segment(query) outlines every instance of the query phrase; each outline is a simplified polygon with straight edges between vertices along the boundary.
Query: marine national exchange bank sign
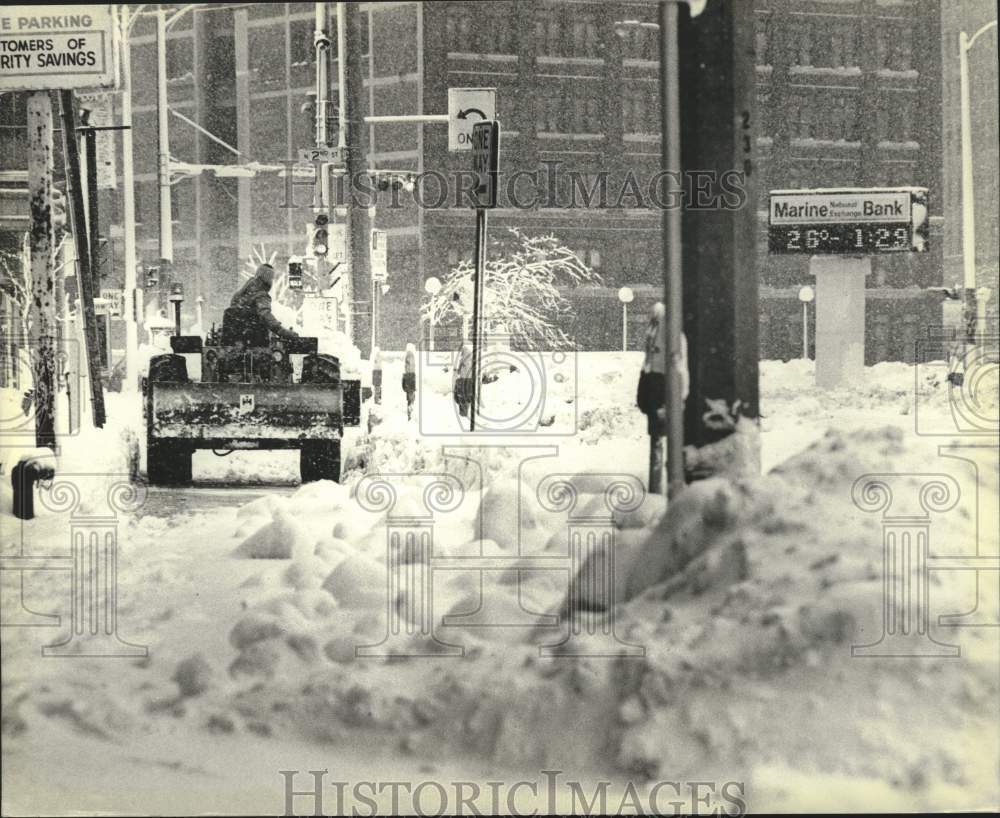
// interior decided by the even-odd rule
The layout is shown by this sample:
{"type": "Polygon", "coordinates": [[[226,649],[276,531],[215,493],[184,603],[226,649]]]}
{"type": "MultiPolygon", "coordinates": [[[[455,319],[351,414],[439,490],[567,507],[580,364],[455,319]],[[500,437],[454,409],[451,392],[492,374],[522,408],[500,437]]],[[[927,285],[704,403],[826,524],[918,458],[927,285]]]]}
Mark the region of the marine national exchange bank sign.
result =
{"type": "Polygon", "coordinates": [[[0,8],[0,90],[35,90],[88,88],[113,86],[116,79],[114,21],[110,6],[92,5],[39,5],[35,6],[8,6],[0,8]]]}
{"type": "Polygon", "coordinates": [[[778,190],[770,192],[769,215],[769,252],[778,254],[801,253],[813,255],[866,255],[893,252],[921,252],[927,250],[928,213],[926,188],[906,187],[899,188],[787,190],[778,190]]]}

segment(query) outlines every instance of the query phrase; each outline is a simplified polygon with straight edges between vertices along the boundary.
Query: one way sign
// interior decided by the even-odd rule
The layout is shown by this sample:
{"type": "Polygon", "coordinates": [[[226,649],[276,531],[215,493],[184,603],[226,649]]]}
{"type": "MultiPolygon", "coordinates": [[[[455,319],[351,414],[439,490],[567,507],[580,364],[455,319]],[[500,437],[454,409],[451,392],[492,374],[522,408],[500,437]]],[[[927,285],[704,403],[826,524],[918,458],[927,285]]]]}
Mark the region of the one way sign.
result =
{"type": "Polygon", "coordinates": [[[449,134],[449,151],[468,151],[472,149],[472,129],[477,122],[496,120],[496,88],[449,88],[448,99],[449,134]]]}

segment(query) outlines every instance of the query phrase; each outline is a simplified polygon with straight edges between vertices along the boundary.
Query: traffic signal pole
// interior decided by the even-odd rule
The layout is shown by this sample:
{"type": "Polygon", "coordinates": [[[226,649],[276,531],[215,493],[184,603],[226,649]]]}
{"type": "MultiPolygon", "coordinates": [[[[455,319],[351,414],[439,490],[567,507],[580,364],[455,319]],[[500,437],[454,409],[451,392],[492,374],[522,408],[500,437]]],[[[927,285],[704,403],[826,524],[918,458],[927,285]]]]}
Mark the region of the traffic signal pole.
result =
{"type": "MultiPolygon", "coordinates": [[[[327,117],[329,101],[329,81],[328,62],[330,41],[326,33],[327,3],[317,1],[314,5],[315,20],[314,43],[315,53],[316,93],[315,116],[315,145],[318,150],[327,147],[327,117]]],[[[318,216],[327,214],[330,206],[329,195],[329,166],[325,163],[317,163],[316,168],[316,176],[313,207],[314,213],[318,216]]],[[[321,254],[317,253],[315,257],[317,285],[320,290],[324,289],[328,270],[325,253],[321,254]]]]}
{"type": "Polygon", "coordinates": [[[136,221],[132,117],[131,47],[129,41],[131,14],[128,4],[124,4],[119,7],[120,18],[119,22],[122,46],[121,51],[121,64],[123,80],[122,97],[122,180],[123,206],[122,221],[124,237],[124,299],[123,308],[126,332],[125,369],[124,391],[135,392],[138,385],[138,329],[139,311],[137,307],[137,274],[136,221]]]}
{"type": "Polygon", "coordinates": [[[96,129],[92,126],[84,129],[77,129],[83,133],[85,149],[87,180],[86,178],[87,202],[88,236],[89,243],[91,272],[95,282],[99,279],[100,263],[99,222],[99,204],[96,143],[97,137],[96,129]]]}
{"type": "MultiPolygon", "coordinates": [[[[341,113],[346,129],[346,174],[347,254],[349,274],[348,287],[354,298],[371,288],[369,264],[370,229],[367,210],[356,203],[353,189],[354,181],[366,173],[367,165],[364,140],[364,96],[362,80],[362,28],[360,3],[351,0],[338,5],[343,7],[344,50],[341,58],[344,65],[344,107],[341,113]]],[[[357,319],[351,328],[352,339],[366,357],[372,349],[364,349],[363,344],[369,344],[373,315],[373,311],[366,326],[357,319]]],[[[364,313],[355,312],[355,318],[360,319],[364,313]]]]}

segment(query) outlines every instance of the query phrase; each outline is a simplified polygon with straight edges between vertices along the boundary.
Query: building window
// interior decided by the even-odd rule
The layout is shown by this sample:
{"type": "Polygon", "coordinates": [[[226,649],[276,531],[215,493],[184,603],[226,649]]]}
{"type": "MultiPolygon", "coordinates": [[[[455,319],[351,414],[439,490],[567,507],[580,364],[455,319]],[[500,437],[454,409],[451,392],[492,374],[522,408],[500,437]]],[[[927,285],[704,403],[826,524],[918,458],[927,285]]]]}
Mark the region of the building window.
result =
{"type": "Polygon", "coordinates": [[[810,139],[816,137],[815,122],[815,109],[813,101],[808,97],[798,97],[796,101],[796,106],[793,110],[795,114],[794,129],[794,135],[800,139],[810,139]]]}
{"type": "Polygon", "coordinates": [[[812,66],[812,60],[813,39],[812,26],[808,21],[799,21],[794,28],[795,35],[793,39],[797,52],[798,57],[797,64],[803,66],[812,66]]]}
{"type": "Polygon", "coordinates": [[[557,88],[545,89],[540,93],[536,107],[537,115],[537,132],[557,133],[565,131],[562,125],[564,118],[564,105],[561,90],[557,88]]]}
{"type": "Polygon", "coordinates": [[[879,106],[877,117],[877,134],[880,141],[898,142],[897,143],[910,141],[913,136],[913,110],[911,106],[913,102],[911,95],[898,93],[891,103],[879,106]]]}
{"type": "Polygon", "coordinates": [[[621,39],[623,57],[625,58],[659,62],[658,29],[639,26],[633,26],[624,29],[621,39]]]}
{"type": "Polygon", "coordinates": [[[448,267],[454,267],[458,265],[459,255],[458,250],[454,248],[448,250],[448,267]]]}
{"type": "Polygon", "coordinates": [[[903,24],[897,25],[885,24],[878,29],[876,45],[878,57],[878,64],[880,68],[893,71],[908,71],[912,69],[912,42],[913,30],[910,25],[903,24]]]}
{"type": "Polygon", "coordinates": [[[853,23],[836,23],[829,37],[829,49],[825,63],[832,67],[851,67],[855,65],[856,57],[856,42],[858,35],[858,27],[853,23]]]}
{"type": "Polygon", "coordinates": [[[252,89],[256,91],[273,89],[277,86],[285,86],[285,25],[268,25],[249,29],[248,38],[249,67],[253,73],[252,89]]]}
{"type": "Polygon", "coordinates": [[[644,85],[640,86],[626,87],[623,98],[623,131],[627,134],[654,134],[659,132],[658,116],[659,112],[659,102],[655,87],[644,85]]]}
{"type": "Polygon", "coordinates": [[[564,46],[563,38],[564,34],[560,18],[560,11],[553,9],[545,9],[537,12],[535,27],[537,50],[540,55],[551,56],[563,56],[564,46]]]}
{"type": "Polygon", "coordinates": [[[770,15],[757,14],[755,17],[755,57],[756,63],[765,65],[770,63],[769,47],[770,35],[770,15]]]}
{"type": "Polygon", "coordinates": [[[488,41],[482,44],[481,51],[488,53],[505,54],[515,53],[516,49],[514,45],[514,27],[510,22],[506,14],[494,9],[489,18],[489,34],[488,41]]]}
{"type": "Polygon", "coordinates": [[[599,100],[594,94],[589,94],[582,90],[576,92],[572,101],[573,125],[573,133],[595,134],[603,132],[600,113],[599,100]]]}
{"type": "Polygon", "coordinates": [[[476,46],[473,41],[472,14],[465,8],[453,6],[449,8],[446,20],[446,35],[449,50],[455,52],[472,52],[476,50],[476,46]]]}
{"type": "Polygon", "coordinates": [[[575,14],[568,27],[571,31],[572,41],[572,56],[576,57],[591,58],[598,57],[600,52],[596,23],[593,15],[585,14],[575,14]]]}
{"type": "Polygon", "coordinates": [[[589,253],[589,266],[594,270],[599,270],[601,266],[601,254],[599,249],[591,249],[589,253]]]}
{"type": "Polygon", "coordinates": [[[290,47],[289,60],[292,67],[314,65],[314,23],[310,21],[300,20],[290,22],[290,47]]]}
{"type": "Polygon", "coordinates": [[[176,79],[186,77],[193,78],[193,43],[190,37],[167,39],[166,60],[167,78],[176,79]]]}
{"type": "MultiPolygon", "coordinates": [[[[834,140],[842,140],[852,142],[857,141],[857,106],[854,100],[846,95],[828,97],[824,104],[816,106],[823,118],[823,128],[820,137],[834,140]]],[[[808,101],[802,103],[809,105],[808,101]]]]}

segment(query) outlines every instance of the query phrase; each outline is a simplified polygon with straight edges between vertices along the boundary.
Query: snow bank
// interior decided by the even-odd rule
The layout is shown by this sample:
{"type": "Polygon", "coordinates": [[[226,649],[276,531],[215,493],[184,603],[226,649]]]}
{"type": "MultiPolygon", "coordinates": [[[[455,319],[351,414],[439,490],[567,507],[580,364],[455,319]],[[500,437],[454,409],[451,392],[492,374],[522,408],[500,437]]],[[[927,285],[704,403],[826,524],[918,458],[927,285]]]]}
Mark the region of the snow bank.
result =
{"type": "MultiPolygon", "coordinates": [[[[394,772],[403,761],[431,758],[497,770],[592,770],[623,777],[746,781],[750,809],[865,805],[875,796],[901,810],[977,807],[997,803],[995,726],[997,715],[996,628],[945,628],[936,616],[976,609],[977,589],[970,571],[930,571],[931,632],[940,643],[961,644],[960,658],[854,656],[851,647],[876,644],[882,635],[883,515],[861,510],[852,497],[855,480],[867,474],[899,475],[893,495],[912,506],[921,474],[955,471],[963,506],[931,518],[932,554],[965,555],[990,527],[970,510],[976,474],[942,466],[937,447],[949,439],[913,435],[914,388],[942,418],[950,411],[947,384],[936,374],[918,382],[914,367],[890,364],[869,369],[864,384],[830,395],[813,388],[810,362],[762,362],[764,476],[728,475],[693,484],[667,508],[659,496],[609,516],[597,472],[614,470],[645,480],[645,421],[633,404],[640,354],[602,353],[586,359],[578,394],[580,432],[521,470],[517,446],[547,447],[551,441],[529,433],[493,448],[463,439],[419,436],[419,418],[406,421],[395,358],[387,353],[383,412],[368,441],[345,447],[345,481],[274,490],[237,509],[203,500],[206,490],[153,490],[154,506],[119,527],[119,620],[124,636],[151,646],[149,658],[65,663],[40,658],[37,628],[4,629],[4,739],[42,764],[47,750],[102,738],[102,751],[122,747],[114,762],[170,735],[190,749],[192,767],[236,744],[328,752],[333,762],[362,753],[366,762],[394,772]],[[589,549],[571,587],[566,557],[573,541],[567,515],[540,502],[539,481],[552,472],[564,473],[577,495],[574,516],[614,528],[614,538],[589,549]],[[452,477],[464,486],[464,500],[433,527],[433,555],[443,561],[428,575],[419,539],[390,538],[421,518],[429,475],[452,477]],[[571,653],[570,623],[581,633],[613,623],[613,650],[571,653]],[[367,475],[384,475],[396,494],[393,508],[362,504],[367,475]],[[463,567],[465,559],[497,561],[486,569],[463,567]],[[906,434],[880,425],[887,420],[908,428],[906,434]],[[192,514],[195,496],[211,510],[192,514]],[[609,609],[608,579],[618,603],[609,609]]],[[[68,457],[89,451],[109,469],[128,465],[117,423],[126,421],[109,395],[112,425],[68,457]]],[[[31,608],[65,612],[65,577],[31,577],[31,608]]],[[[40,551],[65,552],[68,523],[49,514],[32,528],[40,551]]],[[[999,490],[996,464],[979,469],[979,496],[992,501],[999,490]]],[[[439,386],[430,405],[451,411],[449,387],[439,386]]],[[[246,777],[238,764],[217,791],[224,793],[246,777]]],[[[224,496],[244,498],[261,490],[244,488],[224,496]]],[[[4,593],[5,616],[19,599],[4,593]]],[[[179,757],[157,759],[159,771],[179,757]]]]}
{"type": "MultiPolygon", "coordinates": [[[[292,564],[322,551],[331,569],[317,590],[284,590],[252,607],[230,635],[237,654],[230,673],[249,680],[233,698],[233,707],[268,714],[269,730],[327,737],[363,727],[410,754],[445,745],[504,766],[595,761],[611,746],[619,772],[635,776],[753,776],[762,788],[775,787],[775,768],[810,781],[819,774],[876,782],[909,804],[942,808],[957,785],[995,799],[996,780],[981,777],[975,741],[992,731],[998,687],[988,633],[965,632],[961,662],[852,656],[851,646],[876,643],[882,632],[881,519],[858,508],[851,499],[853,482],[865,474],[920,474],[928,464],[896,428],[849,433],[833,432],[765,477],[716,478],[693,484],[664,515],[660,497],[617,519],[615,632],[623,643],[641,647],[643,656],[541,658],[538,646],[552,639],[531,622],[544,612],[566,611],[567,582],[518,576],[516,567],[499,578],[459,570],[435,586],[434,617],[487,611],[498,622],[520,617],[520,624],[500,628],[481,618],[435,628],[444,654],[450,641],[465,654],[421,659],[358,655],[357,647],[385,645],[388,604],[417,643],[419,618],[403,591],[388,584],[383,519],[309,555],[291,549],[292,564]]],[[[504,554],[516,549],[519,520],[521,554],[546,553],[565,540],[564,524],[539,512],[535,496],[509,478],[496,480],[478,501],[483,538],[459,545],[452,553],[504,554]]],[[[969,580],[958,571],[934,573],[934,610],[959,612],[971,608],[969,580]]],[[[936,543],[970,542],[975,522],[952,513],[935,522],[936,543]]],[[[344,513],[351,504],[346,494],[312,487],[289,501],[315,508],[328,498],[344,513]]],[[[918,490],[917,477],[903,477],[898,491],[918,490]]],[[[996,493],[996,471],[986,476],[986,489],[996,493]]],[[[399,487],[401,496],[420,489],[415,485],[399,487]]],[[[594,559],[580,576],[592,577],[594,559]]]]}

